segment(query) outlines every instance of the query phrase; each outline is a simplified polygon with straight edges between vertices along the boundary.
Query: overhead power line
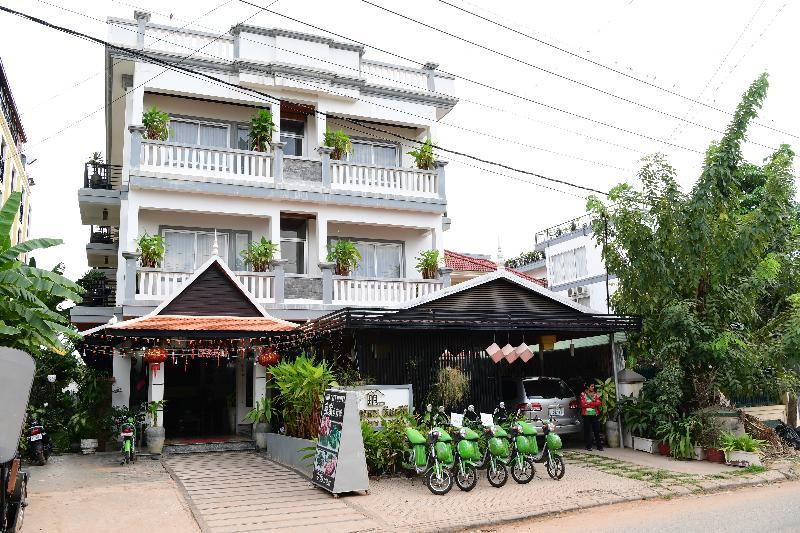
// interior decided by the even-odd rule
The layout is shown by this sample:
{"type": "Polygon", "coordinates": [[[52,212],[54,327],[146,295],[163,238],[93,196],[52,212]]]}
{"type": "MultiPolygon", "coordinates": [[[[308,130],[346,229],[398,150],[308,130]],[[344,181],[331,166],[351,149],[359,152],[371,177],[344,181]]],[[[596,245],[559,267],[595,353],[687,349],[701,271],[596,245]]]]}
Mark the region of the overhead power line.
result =
{"type": "MultiPolygon", "coordinates": [[[[0,10],[43,26],[113,49],[138,57],[147,62],[153,63],[163,67],[210,80],[246,94],[255,94],[280,105],[280,99],[265,92],[250,88],[246,88],[201,71],[196,71],[180,64],[185,58],[175,64],[153,57],[139,51],[119,46],[109,42],[72,29],[49,22],[42,19],[1,5],[0,10]]],[[[504,163],[478,157],[470,154],[438,145],[433,145],[437,150],[465,157],[469,159],[540,179],[582,190],[607,196],[607,192],[592,188],[524,169],[520,169],[504,163]]],[[[314,110],[315,114],[357,124],[368,129],[374,129],[383,133],[394,134],[360,121],[314,110]]],[[[423,144],[417,139],[406,139],[416,144],[423,144]]]]}
{"type": "MultiPolygon", "coordinates": [[[[544,40],[531,34],[522,31],[470,10],[446,0],[438,0],[442,3],[467,14],[551,48],[568,55],[642,84],[701,106],[732,116],[734,113],[697,99],[680,93],[674,90],[662,86],[600,62],[544,40]]],[[[798,135],[761,123],[754,121],[754,125],[796,138],[800,138],[798,135]]]]}
{"type": "MultiPolygon", "coordinates": [[[[703,150],[694,149],[671,141],[658,138],[607,122],[596,119],[527,97],[502,88],[442,69],[437,70],[442,73],[478,86],[504,94],[523,101],[535,104],[539,106],[606,127],[665,145],[699,154],[704,154],[703,150]]],[[[264,9],[268,12],[292,21],[349,41],[403,60],[420,65],[425,65],[424,61],[415,60],[380,47],[366,43],[330,30],[270,9],[264,9]]],[[[259,5],[247,0],[239,0],[240,2],[257,7],[259,5]]]]}
{"type": "MultiPolygon", "coordinates": [[[[362,2],[406,20],[481,49],[536,70],[610,97],[618,100],[696,127],[724,135],[725,131],[690,120],[686,116],[682,117],[620,95],[605,89],[600,88],[540,66],[478,42],[421,21],[368,0],[361,0],[362,2]]],[[[752,144],[773,150],[778,148],[753,141],[746,141],[752,144]]]]}

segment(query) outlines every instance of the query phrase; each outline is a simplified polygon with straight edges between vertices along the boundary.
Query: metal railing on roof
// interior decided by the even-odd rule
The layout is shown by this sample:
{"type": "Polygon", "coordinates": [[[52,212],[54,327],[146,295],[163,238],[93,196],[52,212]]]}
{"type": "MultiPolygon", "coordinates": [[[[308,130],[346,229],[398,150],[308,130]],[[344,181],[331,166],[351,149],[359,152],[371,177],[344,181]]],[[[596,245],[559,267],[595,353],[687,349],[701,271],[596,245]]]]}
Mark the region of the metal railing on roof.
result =
{"type": "Polygon", "coordinates": [[[114,190],[118,190],[121,184],[122,166],[105,163],[85,162],[84,183],[84,188],[114,190]]]}
{"type": "Polygon", "coordinates": [[[538,244],[571,233],[581,230],[590,231],[593,221],[592,214],[587,214],[550,227],[540,231],[535,234],[535,243],[538,244]]]}

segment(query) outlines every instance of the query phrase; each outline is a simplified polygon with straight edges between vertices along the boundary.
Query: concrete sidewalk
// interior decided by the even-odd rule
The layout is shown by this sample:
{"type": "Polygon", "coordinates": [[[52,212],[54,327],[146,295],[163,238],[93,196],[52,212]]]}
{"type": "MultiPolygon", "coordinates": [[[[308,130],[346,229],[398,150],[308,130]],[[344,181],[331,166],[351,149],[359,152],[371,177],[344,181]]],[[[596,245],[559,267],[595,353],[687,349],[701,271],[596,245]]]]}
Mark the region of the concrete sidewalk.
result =
{"type": "Polygon", "coordinates": [[[647,467],[666,470],[674,472],[698,475],[713,475],[740,471],[740,468],[720,463],[714,463],[707,461],[697,461],[693,460],[683,461],[658,454],[651,454],[627,448],[605,448],[602,452],[595,450],[590,451],[582,450],[573,450],[602,457],[607,457],[647,467]]]}

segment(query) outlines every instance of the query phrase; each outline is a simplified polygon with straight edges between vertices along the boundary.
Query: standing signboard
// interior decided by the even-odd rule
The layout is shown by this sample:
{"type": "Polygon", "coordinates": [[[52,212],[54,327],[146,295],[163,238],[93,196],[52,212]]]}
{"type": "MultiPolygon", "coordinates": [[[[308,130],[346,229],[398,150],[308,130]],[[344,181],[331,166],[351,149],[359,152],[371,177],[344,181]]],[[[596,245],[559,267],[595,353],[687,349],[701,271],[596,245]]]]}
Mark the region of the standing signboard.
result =
{"type": "Polygon", "coordinates": [[[358,392],[330,389],[325,391],[320,419],[319,437],[315,455],[312,483],[334,494],[356,491],[368,491],[369,483],[358,409],[358,392]]]}
{"type": "Polygon", "coordinates": [[[20,350],[0,346],[0,464],[9,461],[15,457],[25,416],[35,371],[35,364],[33,358],[28,354],[20,350]]]}

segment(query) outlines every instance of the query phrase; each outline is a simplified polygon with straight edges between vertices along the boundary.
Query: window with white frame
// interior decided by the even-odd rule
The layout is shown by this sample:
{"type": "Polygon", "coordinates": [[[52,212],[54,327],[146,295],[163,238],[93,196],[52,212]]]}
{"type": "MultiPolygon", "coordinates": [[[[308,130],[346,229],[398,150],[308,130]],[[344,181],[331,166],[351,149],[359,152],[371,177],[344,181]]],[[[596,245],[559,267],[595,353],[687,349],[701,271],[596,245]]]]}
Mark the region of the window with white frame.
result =
{"type": "Polygon", "coordinates": [[[587,276],[586,247],[580,247],[575,249],[552,255],[548,259],[548,279],[551,286],[555,286],[577,280],[587,276]]]}
{"type": "Polygon", "coordinates": [[[186,119],[182,119],[172,118],[169,124],[169,141],[177,143],[218,148],[227,148],[229,145],[229,130],[228,125],[217,123],[186,119]]]}
{"type": "Polygon", "coordinates": [[[395,167],[399,166],[399,159],[398,148],[395,144],[375,142],[363,140],[352,140],[353,151],[348,157],[348,161],[359,164],[365,164],[386,167],[395,167]]]}
{"type": "Polygon", "coordinates": [[[303,147],[305,128],[305,122],[298,120],[281,118],[280,123],[280,141],[285,143],[284,150],[284,155],[295,156],[303,156],[303,147]]]}
{"type": "MultiPolygon", "coordinates": [[[[354,272],[354,276],[370,278],[401,278],[403,274],[403,243],[371,241],[353,239],[349,239],[360,252],[362,258],[354,272]]],[[[335,245],[335,239],[331,241],[335,245]]]]}
{"type": "MultiPolygon", "coordinates": [[[[163,264],[164,270],[178,272],[192,272],[204,263],[212,256],[214,241],[214,230],[192,230],[175,228],[161,230],[165,241],[165,252],[163,264]]],[[[235,271],[245,270],[245,266],[241,257],[241,252],[246,249],[249,243],[248,234],[228,231],[217,231],[218,255],[235,271]],[[233,257],[229,257],[231,251],[229,246],[233,240],[233,257]]]]}
{"type": "Polygon", "coordinates": [[[280,243],[281,257],[288,260],[285,266],[285,272],[295,274],[307,274],[307,265],[308,251],[307,246],[308,222],[306,218],[284,217],[280,218],[280,235],[281,239],[280,243]]]}

